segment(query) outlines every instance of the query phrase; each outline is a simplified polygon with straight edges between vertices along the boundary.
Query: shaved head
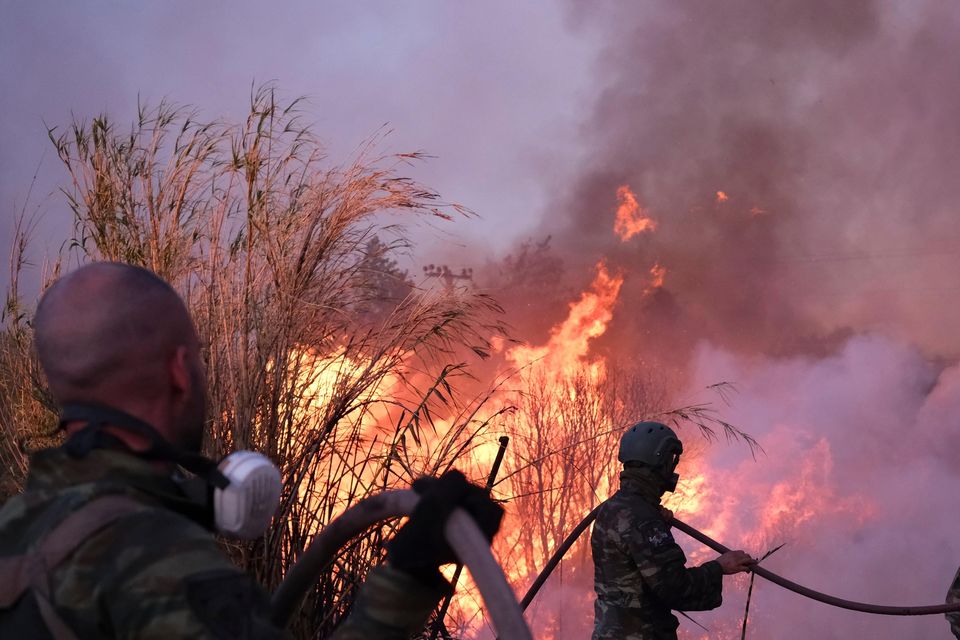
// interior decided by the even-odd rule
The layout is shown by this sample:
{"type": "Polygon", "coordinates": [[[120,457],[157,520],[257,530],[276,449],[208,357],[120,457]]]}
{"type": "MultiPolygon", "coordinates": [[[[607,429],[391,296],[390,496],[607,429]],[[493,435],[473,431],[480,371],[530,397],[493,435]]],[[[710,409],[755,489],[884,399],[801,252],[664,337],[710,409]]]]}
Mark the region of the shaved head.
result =
{"type": "MultiPolygon", "coordinates": [[[[171,364],[178,356],[187,358],[193,393],[189,400],[205,403],[203,374],[199,359],[199,340],[187,308],[177,293],[169,284],[148,270],[120,263],[95,263],[78,269],[55,282],[43,295],[34,318],[35,345],[52,393],[59,403],[97,403],[127,410],[133,405],[155,405],[166,401],[177,402],[177,389],[171,387],[171,364]]],[[[192,449],[197,434],[177,433],[183,429],[194,430],[196,425],[179,425],[162,431],[173,440],[189,440],[192,449]]],[[[187,412],[199,412],[202,431],[203,408],[183,407],[187,412]]],[[[198,416],[181,416],[194,423],[198,416]]]]}

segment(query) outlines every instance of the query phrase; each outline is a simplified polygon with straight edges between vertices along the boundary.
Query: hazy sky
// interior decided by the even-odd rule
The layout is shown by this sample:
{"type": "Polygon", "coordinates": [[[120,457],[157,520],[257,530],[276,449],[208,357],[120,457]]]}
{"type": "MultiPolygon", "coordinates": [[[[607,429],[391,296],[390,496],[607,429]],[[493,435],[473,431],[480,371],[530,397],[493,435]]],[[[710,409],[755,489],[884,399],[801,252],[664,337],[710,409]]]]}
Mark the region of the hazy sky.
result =
{"type": "Polygon", "coordinates": [[[450,227],[456,241],[503,253],[513,237],[529,232],[542,214],[544,195],[557,168],[575,161],[574,129],[589,101],[589,67],[597,49],[587,33],[574,34],[562,8],[552,3],[350,2],[285,2],[280,9],[253,2],[35,2],[0,0],[0,146],[0,251],[8,251],[11,215],[23,205],[36,167],[41,168],[30,206],[44,215],[36,240],[55,251],[69,228],[69,215],[61,195],[48,196],[65,178],[46,136],[45,125],[65,125],[73,114],[87,118],[106,111],[121,123],[129,121],[138,98],[152,103],[164,97],[199,107],[208,118],[243,116],[253,82],[275,81],[282,95],[311,97],[308,112],[334,160],[340,160],[385,123],[393,130],[384,151],[423,150],[438,157],[412,173],[448,199],[470,206],[483,218],[450,227]]]}

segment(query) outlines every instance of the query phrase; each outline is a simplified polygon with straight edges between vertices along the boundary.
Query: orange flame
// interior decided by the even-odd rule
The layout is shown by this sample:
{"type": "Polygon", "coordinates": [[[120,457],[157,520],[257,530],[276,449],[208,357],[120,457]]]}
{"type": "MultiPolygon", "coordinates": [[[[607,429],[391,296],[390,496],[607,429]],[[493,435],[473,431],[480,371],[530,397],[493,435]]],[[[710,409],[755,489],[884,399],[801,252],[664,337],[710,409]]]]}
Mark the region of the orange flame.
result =
{"type": "MultiPolygon", "coordinates": [[[[590,285],[577,299],[570,302],[567,317],[552,328],[546,341],[539,345],[523,345],[505,349],[506,361],[519,368],[534,366],[520,374],[526,385],[542,384],[560,393],[578,394],[583,392],[569,383],[564,385],[564,379],[586,376],[599,379],[607,371],[604,359],[590,358],[591,340],[605,333],[612,317],[624,279],[622,274],[612,271],[600,261],[590,285]]],[[[324,357],[306,349],[301,355],[311,360],[305,368],[309,375],[300,382],[313,392],[302,411],[314,411],[328,401],[337,385],[362,370],[364,363],[337,352],[324,357]]],[[[482,637],[487,623],[482,602],[472,580],[464,573],[449,611],[448,624],[455,624],[463,637],[482,637]]],[[[523,524],[509,518],[495,545],[495,551],[504,563],[504,569],[513,585],[527,584],[532,573],[542,568],[537,564],[525,561],[525,556],[515,554],[515,547],[522,540],[523,524]]],[[[380,399],[404,392],[398,377],[389,376],[368,396],[373,405],[360,420],[358,427],[371,437],[398,420],[387,411],[391,403],[385,402],[383,411],[377,411],[380,399]]],[[[478,469],[487,469],[496,449],[490,442],[471,449],[469,462],[462,460],[457,463],[478,469]]],[[[512,435],[517,441],[528,436],[537,426],[532,423],[518,424],[512,435]]],[[[498,491],[508,496],[520,494],[512,478],[505,477],[498,491]]],[[[538,540],[537,557],[544,556],[559,542],[551,538],[538,540]]],[[[434,416],[439,438],[453,419],[447,421],[444,416],[434,416]]],[[[574,598],[584,607],[588,606],[589,589],[574,598]]],[[[604,481],[593,488],[601,495],[607,495],[608,483],[604,481]]],[[[302,498],[308,502],[312,499],[306,493],[302,498]]],[[[424,447],[429,450],[430,444],[424,441],[424,447]]]]}
{"type": "Polygon", "coordinates": [[[547,343],[540,346],[519,345],[507,351],[507,358],[519,369],[538,361],[542,363],[545,369],[559,373],[573,373],[589,353],[589,341],[603,334],[613,316],[613,308],[617,300],[623,280],[622,274],[611,275],[604,263],[600,262],[596,265],[597,272],[589,290],[583,293],[578,301],[571,303],[567,318],[552,329],[547,343]]]}
{"type": "Polygon", "coordinates": [[[663,287],[665,278],[667,272],[666,268],[657,263],[655,263],[651,268],[649,272],[651,277],[651,281],[648,288],[648,292],[654,289],[663,287]]]}
{"type": "MultiPolygon", "coordinates": [[[[495,338],[494,347],[515,368],[524,369],[517,378],[524,389],[542,388],[543,396],[558,405],[590,406],[592,382],[601,381],[608,372],[605,359],[591,355],[591,341],[605,333],[612,320],[625,275],[611,271],[603,261],[596,264],[594,277],[589,287],[570,303],[566,318],[553,326],[546,341],[538,345],[511,346],[495,338]]],[[[769,536],[780,538],[811,521],[816,513],[829,510],[837,496],[818,496],[817,467],[803,468],[799,484],[795,480],[774,485],[762,510],[757,515],[759,522],[744,530],[735,516],[738,499],[724,497],[724,485],[733,482],[721,471],[714,471],[702,457],[691,451],[685,455],[678,489],[666,497],[663,503],[684,518],[695,515],[694,523],[718,539],[736,538],[758,545],[769,536]]],[[[539,562],[560,543],[556,532],[548,529],[534,541],[529,534],[532,525],[518,508],[505,519],[503,530],[493,546],[513,587],[527,586],[533,573],[541,568],[539,562]],[[517,553],[517,549],[532,549],[531,553],[517,553]]],[[[520,417],[509,427],[514,449],[520,442],[544,439],[543,453],[566,458],[573,447],[604,451],[597,439],[588,439],[576,419],[545,405],[545,419],[520,417]],[[563,439],[565,432],[582,439],[563,439]]],[[[470,578],[463,574],[450,610],[450,617],[459,621],[464,637],[486,637],[484,607],[470,578]]],[[[614,231],[622,241],[656,229],[657,224],[641,206],[635,193],[626,184],[616,189],[618,203],[614,231]]],[[[569,509],[584,513],[615,489],[615,469],[612,473],[590,478],[584,497],[574,493],[569,503],[545,501],[541,511],[550,518],[569,509]]],[[[337,354],[317,361],[324,368],[315,374],[316,405],[323,404],[324,391],[361,364],[337,354]]],[[[557,486],[572,493],[565,474],[571,467],[545,464],[546,457],[525,457],[535,469],[539,484],[532,486],[548,495],[557,486]]],[[[504,473],[496,492],[519,501],[525,488],[517,473],[504,473]]],[[[593,593],[584,588],[556,605],[561,612],[587,610],[593,593]]],[[[657,261],[649,269],[645,295],[663,287],[668,270],[657,261]]],[[[472,466],[486,470],[496,451],[492,443],[471,450],[472,466]]],[[[367,434],[379,426],[393,423],[386,411],[365,416],[359,425],[367,434]]],[[[390,376],[372,393],[373,398],[398,393],[401,385],[390,376]]],[[[608,417],[592,420],[598,434],[612,433],[617,424],[608,417]]],[[[694,564],[714,556],[708,549],[697,549],[689,555],[694,564]]],[[[607,463],[604,452],[589,458],[594,469],[607,463]]],[[[545,627],[539,637],[563,637],[564,633],[545,627]]],[[[730,200],[725,191],[716,191],[717,204],[730,200]]],[[[755,206],[749,214],[760,215],[766,213],[755,206]]],[[[498,398],[510,400],[505,389],[498,398]]],[[[442,430],[447,421],[437,415],[442,430]]],[[[585,558],[581,542],[579,563],[585,558]]],[[[841,505],[852,510],[860,505],[841,505]]]]}
{"type": "Polygon", "coordinates": [[[647,211],[640,206],[636,196],[626,184],[617,188],[618,205],[614,227],[614,231],[622,241],[626,241],[636,235],[646,231],[652,231],[656,229],[656,222],[647,215],[647,211]]]}
{"type": "Polygon", "coordinates": [[[807,458],[802,461],[797,476],[774,484],[768,492],[768,498],[760,514],[760,525],[765,532],[791,532],[816,519],[831,513],[841,513],[854,520],[862,520],[872,515],[873,507],[857,498],[842,498],[826,487],[824,481],[832,471],[833,459],[829,444],[826,439],[821,438],[807,458]]]}

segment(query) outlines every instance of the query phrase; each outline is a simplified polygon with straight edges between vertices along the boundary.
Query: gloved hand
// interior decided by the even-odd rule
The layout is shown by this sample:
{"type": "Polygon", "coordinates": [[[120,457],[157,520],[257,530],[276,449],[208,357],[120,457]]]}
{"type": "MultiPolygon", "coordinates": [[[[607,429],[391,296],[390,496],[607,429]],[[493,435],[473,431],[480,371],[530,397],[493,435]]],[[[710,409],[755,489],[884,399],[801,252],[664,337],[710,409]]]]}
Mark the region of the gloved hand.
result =
{"type": "Polygon", "coordinates": [[[469,483],[461,472],[452,470],[438,478],[426,477],[416,480],[412,487],[421,497],[411,517],[388,545],[388,561],[393,567],[406,572],[429,584],[444,580],[438,570],[440,565],[455,562],[456,556],[444,537],[444,526],[451,513],[457,508],[463,508],[474,520],[487,539],[491,541],[499,528],[504,509],[491,499],[485,489],[469,483]]]}
{"type": "Polygon", "coordinates": [[[758,561],[742,550],[732,550],[720,555],[716,560],[720,565],[724,575],[729,575],[749,571],[758,561]]]}

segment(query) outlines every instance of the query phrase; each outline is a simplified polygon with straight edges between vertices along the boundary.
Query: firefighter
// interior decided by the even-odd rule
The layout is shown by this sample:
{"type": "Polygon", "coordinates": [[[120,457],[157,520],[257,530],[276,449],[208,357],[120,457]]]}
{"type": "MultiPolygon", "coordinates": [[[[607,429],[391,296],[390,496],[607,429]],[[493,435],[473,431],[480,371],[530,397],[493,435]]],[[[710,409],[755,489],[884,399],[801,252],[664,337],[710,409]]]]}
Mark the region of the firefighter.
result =
{"type": "MultiPolygon", "coordinates": [[[[140,639],[288,638],[288,633],[271,623],[268,598],[252,578],[235,567],[216,545],[215,532],[248,539],[262,535],[273,515],[281,492],[280,473],[269,459],[254,452],[235,452],[220,462],[199,455],[206,418],[206,378],[197,332],[183,302],[170,285],[148,270],[116,263],[98,263],[78,269],[53,284],[43,295],[34,320],[36,349],[54,399],[62,407],[61,426],[67,436],[63,445],[33,454],[24,492],[10,499],[0,510],[0,637],[62,640],[119,638],[140,639]]],[[[385,565],[371,571],[349,618],[336,633],[336,640],[399,639],[420,628],[448,587],[437,566],[452,559],[441,534],[445,516],[458,506],[466,508],[490,539],[499,526],[502,509],[455,471],[437,480],[419,482],[421,505],[397,535],[385,565]]]]}
{"type": "Polygon", "coordinates": [[[639,422],[628,429],[621,438],[618,458],[623,464],[619,490],[600,507],[590,538],[595,569],[595,627],[592,640],[675,640],[678,621],[670,610],[689,611],[714,609],[722,603],[722,576],[746,571],[756,561],[743,551],[730,551],[697,567],[686,567],[686,558],[670,532],[671,512],[660,505],[662,494],[675,490],[678,477],[676,468],[683,450],[681,442],[671,428],[658,422],[639,422]]]}

